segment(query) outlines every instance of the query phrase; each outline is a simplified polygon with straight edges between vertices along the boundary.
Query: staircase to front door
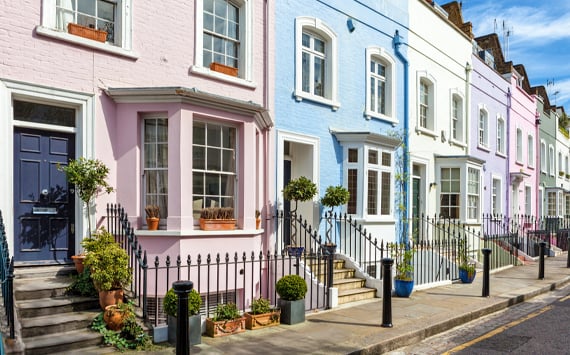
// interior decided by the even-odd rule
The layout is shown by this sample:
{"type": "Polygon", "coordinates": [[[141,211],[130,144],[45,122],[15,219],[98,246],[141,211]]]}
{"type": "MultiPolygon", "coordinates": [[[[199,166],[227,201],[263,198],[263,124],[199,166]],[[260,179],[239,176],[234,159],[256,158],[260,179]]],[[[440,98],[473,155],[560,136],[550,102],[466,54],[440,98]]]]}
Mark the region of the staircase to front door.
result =
{"type": "MultiPolygon", "coordinates": [[[[75,272],[74,266],[34,266],[32,267],[19,267],[15,268],[14,290],[15,306],[18,320],[21,326],[20,335],[25,355],[69,353],[96,354],[106,352],[113,352],[113,348],[105,348],[99,347],[103,342],[100,334],[89,329],[91,322],[101,310],[97,298],[92,298],[66,295],[65,291],[72,281],[71,275],[75,272]]],[[[16,349],[11,353],[18,353],[16,349]]],[[[7,348],[7,353],[12,352],[7,348]]]]}
{"type": "MultiPolygon", "coordinates": [[[[345,261],[340,259],[335,259],[333,263],[333,287],[338,288],[338,305],[353,302],[371,299],[375,299],[376,289],[374,288],[365,287],[366,279],[355,277],[355,269],[345,267],[345,261]]],[[[325,273],[324,261],[322,261],[320,266],[316,263],[311,263],[310,266],[312,273],[318,278],[319,282],[324,282],[326,276],[325,273]]]]}

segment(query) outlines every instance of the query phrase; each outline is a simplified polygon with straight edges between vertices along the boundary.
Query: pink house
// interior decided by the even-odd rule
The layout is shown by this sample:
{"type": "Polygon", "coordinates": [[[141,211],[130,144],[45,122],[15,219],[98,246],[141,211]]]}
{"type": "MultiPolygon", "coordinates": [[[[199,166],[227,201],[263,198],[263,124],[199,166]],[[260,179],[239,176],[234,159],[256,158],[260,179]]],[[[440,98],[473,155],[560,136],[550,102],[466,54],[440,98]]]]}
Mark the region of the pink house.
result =
{"type": "Polygon", "coordinates": [[[79,156],[101,159],[111,169],[110,184],[117,190],[109,195],[100,195],[96,201],[96,212],[90,217],[97,226],[105,225],[106,203],[120,203],[128,214],[142,245],[149,253],[148,257],[197,253],[269,250],[272,246],[266,226],[256,230],[255,211],[260,210],[263,218],[269,216],[274,186],[268,182],[273,167],[273,67],[269,58],[273,50],[273,4],[262,0],[247,1],[201,0],[182,2],[167,0],[158,2],[125,0],[91,2],[90,6],[78,0],[35,0],[27,2],[8,2],[0,13],[0,168],[1,209],[16,264],[63,264],[80,249],[80,242],[87,234],[87,215],[57,166],[79,156]],[[223,233],[201,231],[198,225],[200,209],[213,206],[233,207],[237,221],[235,231],[223,233]],[[151,204],[160,206],[161,223],[158,231],[147,231],[144,208],[151,204]],[[73,24],[81,25],[79,32],[73,32],[73,24]]]}

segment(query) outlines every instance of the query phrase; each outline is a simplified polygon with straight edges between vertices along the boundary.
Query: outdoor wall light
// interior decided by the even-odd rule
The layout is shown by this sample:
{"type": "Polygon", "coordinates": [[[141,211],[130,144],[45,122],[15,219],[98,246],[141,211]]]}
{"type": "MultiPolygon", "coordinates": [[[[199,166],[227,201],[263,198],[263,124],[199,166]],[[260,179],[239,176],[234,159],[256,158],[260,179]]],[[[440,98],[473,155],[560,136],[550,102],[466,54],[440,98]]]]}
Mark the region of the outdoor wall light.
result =
{"type": "Polygon", "coordinates": [[[351,18],[350,17],[347,21],[347,27],[350,33],[354,32],[355,28],[355,27],[351,18]]]}
{"type": "Polygon", "coordinates": [[[437,187],[437,183],[436,182],[432,182],[433,183],[430,183],[429,187],[431,188],[429,189],[436,187],[437,187]]]}

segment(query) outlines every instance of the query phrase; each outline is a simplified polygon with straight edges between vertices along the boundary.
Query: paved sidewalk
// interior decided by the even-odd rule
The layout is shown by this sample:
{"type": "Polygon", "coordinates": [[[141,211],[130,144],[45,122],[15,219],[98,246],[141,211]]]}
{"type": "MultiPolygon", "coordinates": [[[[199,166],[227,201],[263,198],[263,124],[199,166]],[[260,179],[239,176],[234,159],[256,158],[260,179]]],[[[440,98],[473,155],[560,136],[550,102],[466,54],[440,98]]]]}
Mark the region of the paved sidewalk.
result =
{"type": "Polygon", "coordinates": [[[192,347],[191,352],[197,354],[379,354],[418,342],[428,337],[536,296],[564,286],[570,282],[570,269],[566,267],[567,257],[565,253],[557,257],[545,258],[545,280],[538,280],[538,262],[516,267],[508,268],[490,275],[490,297],[482,297],[482,272],[478,274],[473,284],[456,283],[420,291],[415,291],[409,299],[392,297],[392,328],[382,328],[382,300],[378,299],[335,309],[308,314],[305,323],[291,326],[283,325],[239,334],[221,338],[202,337],[202,344],[192,347]]]}

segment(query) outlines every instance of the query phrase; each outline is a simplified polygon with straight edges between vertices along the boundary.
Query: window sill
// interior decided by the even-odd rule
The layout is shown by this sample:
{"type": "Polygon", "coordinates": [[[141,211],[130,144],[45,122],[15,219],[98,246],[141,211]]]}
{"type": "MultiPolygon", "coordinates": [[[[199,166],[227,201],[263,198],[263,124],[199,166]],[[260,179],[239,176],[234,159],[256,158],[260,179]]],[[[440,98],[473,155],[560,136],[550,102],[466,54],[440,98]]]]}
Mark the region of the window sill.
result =
{"type": "Polygon", "coordinates": [[[451,144],[449,145],[454,145],[459,147],[466,148],[466,144],[460,141],[454,140],[455,139],[450,139],[449,143],[451,144]]]}
{"type": "Polygon", "coordinates": [[[294,94],[296,102],[300,102],[305,99],[307,100],[316,102],[331,107],[333,111],[337,111],[340,107],[340,103],[333,100],[327,99],[323,97],[318,96],[309,94],[302,91],[300,91],[296,90],[294,94]]]}
{"type": "Polygon", "coordinates": [[[478,145],[477,147],[478,149],[486,152],[490,152],[490,149],[487,147],[482,145],[478,145]]]}
{"type": "Polygon", "coordinates": [[[394,126],[396,126],[399,122],[398,120],[386,115],[380,114],[372,111],[366,110],[364,114],[366,119],[368,120],[373,119],[375,119],[383,121],[390,123],[394,126]]]}
{"type": "Polygon", "coordinates": [[[185,230],[162,230],[150,231],[146,229],[139,229],[135,230],[135,234],[142,237],[161,236],[161,237],[168,236],[174,237],[197,236],[251,236],[263,234],[266,231],[263,229],[250,229],[244,230],[240,229],[225,231],[227,230],[213,231],[204,231],[199,229],[185,230]]]}
{"type": "Polygon", "coordinates": [[[364,217],[360,216],[356,217],[355,218],[353,214],[353,220],[361,224],[368,224],[366,225],[375,224],[393,224],[397,221],[393,218],[384,218],[373,216],[368,216],[364,217]]]}
{"type": "Polygon", "coordinates": [[[416,132],[417,134],[421,134],[432,137],[435,141],[437,139],[438,135],[433,131],[419,126],[417,127],[416,128],[416,132]]]}
{"type": "Polygon", "coordinates": [[[138,54],[130,50],[104,43],[91,40],[65,32],[41,26],[36,26],[35,30],[38,35],[44,36],[52,38],[97,50],[124,57],[137,60],[140,56],[138,54]]]}
{"type": "Polygon", "coordinates": [[[191,73],[196,74],[207,77],[212,78],[229,83],[237,85],[251,89],[257,89],[257,84],[251,81],[242,78],[236,77],[218,72],[215,71],[208,68],[194,65],[190,70],[191,73]]]}
{"type": "Polygon", "coordinates": [[[507,158],[507,155],[498,151],[495,153],[495,155],[503,158],[507,158]]]}

